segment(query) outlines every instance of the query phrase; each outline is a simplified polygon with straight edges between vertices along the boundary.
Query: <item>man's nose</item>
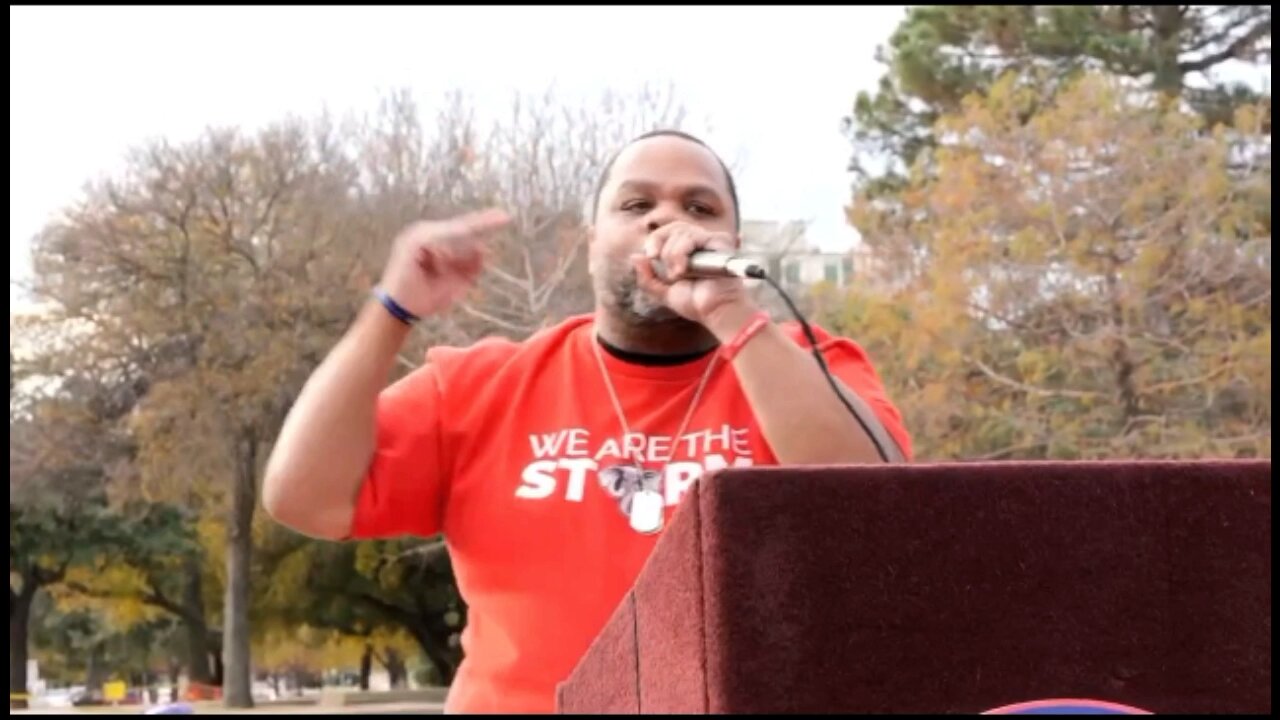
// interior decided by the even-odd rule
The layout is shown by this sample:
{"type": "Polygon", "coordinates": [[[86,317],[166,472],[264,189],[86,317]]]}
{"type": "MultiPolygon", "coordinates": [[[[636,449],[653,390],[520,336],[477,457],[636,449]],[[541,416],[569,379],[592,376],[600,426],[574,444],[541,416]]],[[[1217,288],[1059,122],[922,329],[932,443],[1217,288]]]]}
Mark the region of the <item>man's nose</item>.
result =
{"type": "Polygon", "coordinates": [[[647,231],[652,232],[666,225],[679,219],[677,214],[673,208],[666,204],[657,204],[649,214],[647,221],[647,231]]]}

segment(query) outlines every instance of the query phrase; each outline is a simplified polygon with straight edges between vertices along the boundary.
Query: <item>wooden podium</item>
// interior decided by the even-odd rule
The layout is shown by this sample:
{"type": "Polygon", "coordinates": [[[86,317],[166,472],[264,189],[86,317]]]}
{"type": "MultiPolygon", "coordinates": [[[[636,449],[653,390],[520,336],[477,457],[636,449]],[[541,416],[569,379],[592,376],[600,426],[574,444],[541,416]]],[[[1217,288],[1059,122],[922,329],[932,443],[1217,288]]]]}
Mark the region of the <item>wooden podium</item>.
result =
{"type": "Polygon", "coordinates": [[[732,469],[707,476],[690,491],[634,586],[556,696],[561,713],[981,713],[1006,705],[1051,698],[1080,698],[1124,704],[1156,713],[1269,713],[1271,708],[1271,462],[1267,461],[970,463],[898,466],[732,469]]]}

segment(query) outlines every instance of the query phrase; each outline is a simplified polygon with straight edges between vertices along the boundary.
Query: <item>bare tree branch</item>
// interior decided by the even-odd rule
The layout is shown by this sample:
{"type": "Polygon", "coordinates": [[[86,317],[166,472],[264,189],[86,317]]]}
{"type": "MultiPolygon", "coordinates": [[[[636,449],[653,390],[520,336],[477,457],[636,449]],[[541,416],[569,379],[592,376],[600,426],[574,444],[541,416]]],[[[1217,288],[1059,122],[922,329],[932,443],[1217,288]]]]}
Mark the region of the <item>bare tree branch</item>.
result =
{"type": "Polygon", "coordinates": [[[998,373],[980,360],[970,356],[965,359],[981,371],[985,376],[1002,385],[1033,395],[1045,397],[1059,397],[1083,399],[1094,399],[1103,397],[1102,393],[1091,391],[1065,390],[1056,390],[1037,387],[1011,379],[998,373]]]}

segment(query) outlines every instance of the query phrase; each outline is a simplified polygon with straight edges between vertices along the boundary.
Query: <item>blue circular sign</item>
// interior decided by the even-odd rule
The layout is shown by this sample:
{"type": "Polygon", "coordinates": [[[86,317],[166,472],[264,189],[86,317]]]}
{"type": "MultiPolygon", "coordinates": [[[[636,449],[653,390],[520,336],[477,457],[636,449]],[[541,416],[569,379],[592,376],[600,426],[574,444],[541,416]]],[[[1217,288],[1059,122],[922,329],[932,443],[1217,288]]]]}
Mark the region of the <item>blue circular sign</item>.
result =
{"type": "Polygon", "coordinates": [[[1095,714],[1106,715],[1144,715],[1153,713],[1142,709],[1117,703],[1095,700],[1062,698],[1040,700],[1007,705],[987,711],[981,714],[1032,714],[1091,715],[1095,714]]]}

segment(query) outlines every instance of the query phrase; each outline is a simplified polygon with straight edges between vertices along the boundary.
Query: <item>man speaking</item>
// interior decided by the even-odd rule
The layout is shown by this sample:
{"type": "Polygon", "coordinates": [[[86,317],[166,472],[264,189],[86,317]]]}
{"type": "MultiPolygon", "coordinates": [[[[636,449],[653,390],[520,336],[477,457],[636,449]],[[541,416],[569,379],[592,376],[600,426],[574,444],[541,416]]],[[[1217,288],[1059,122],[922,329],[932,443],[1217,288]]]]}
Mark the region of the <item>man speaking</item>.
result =
{"type": "Polygon", "coordinates": [[[875,463],[908,459],[911,440],[868,357],[854,342],[815,331],[823,357],[843,396],[837,395],[796,326],[774,323],[752,303],[741,279],[728,272],[706,272],[724,264],[707,251],[732,252],[738,245],[739,210],[732,175],[701,141],[677,131],[658,131],[627,144],[604,170],[594,198],[589,227],[589,262],[596,302],[594,313],[568,319],[519,343],[491,338],[465,348],[433,347],[424,366],[385,388],[397,353],[416,318],[448,311],[482,273],[486,240],[508,223],[504,213],[494,210],[410,226],[397,237],[380,284],[347,333],[309,379],[284,424],[268,465],[263,495],[266,509],[277,521],[309,536],[334,540],[444,534],[469,616],[462,638],[465,657],[447,699],[446,712],[525,713],[554,711],[555,685],[566,678],[632,584],[670,516],[697,477],[720,468],[751,465],[875,463]]]}

